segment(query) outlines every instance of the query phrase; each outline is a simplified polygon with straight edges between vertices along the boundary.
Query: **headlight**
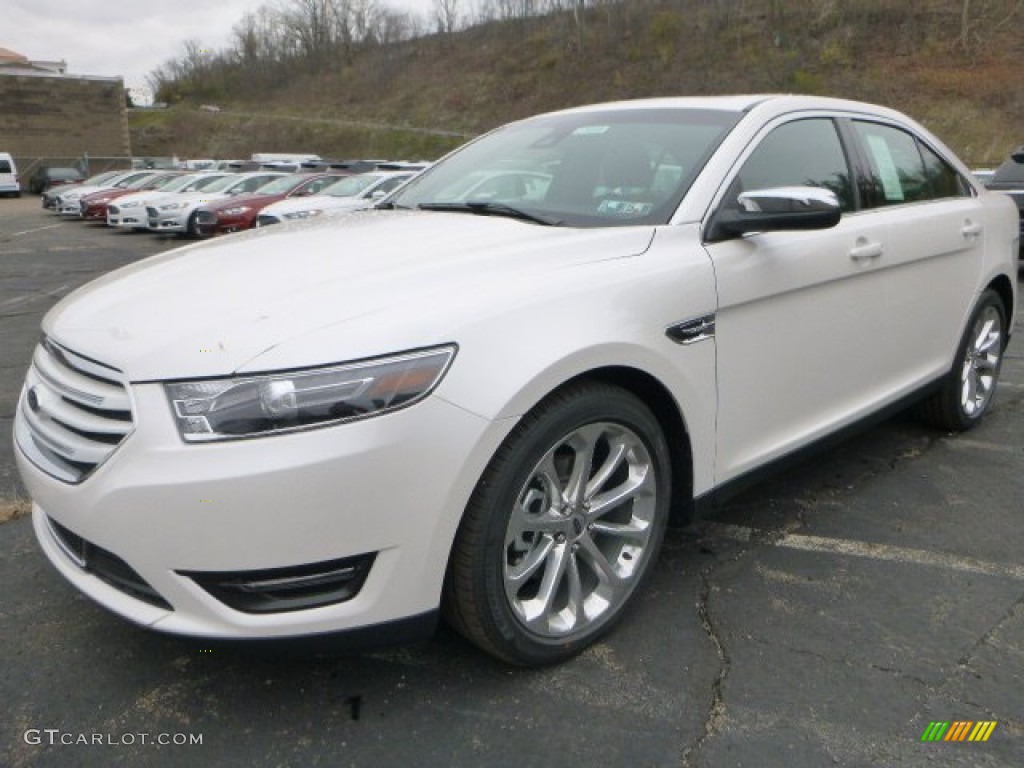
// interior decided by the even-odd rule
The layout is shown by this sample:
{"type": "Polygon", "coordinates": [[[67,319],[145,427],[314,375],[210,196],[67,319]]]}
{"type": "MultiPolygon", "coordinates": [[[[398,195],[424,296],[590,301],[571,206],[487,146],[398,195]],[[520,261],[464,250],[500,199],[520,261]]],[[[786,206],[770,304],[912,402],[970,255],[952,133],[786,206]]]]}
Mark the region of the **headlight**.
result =
{"type": "Polygon", "coordinates": [[[100,205],[108,203],[113,198],[105,197],[90,201],[90,205],[100,205]]]}
{"type": "Polygon", "coordinates": [[[230,208],[226,209],[221,212],[224,216],[228,216],[228,217],[241,215],[251,210],[250,206],[237,206],[230,208]]]}
{"type": "Polygon", "coordinates": [[[319,215],[323,213],[323,209],[308,209],[284,214],[283,218],[290,220],[303,219],[319,215]]]}
{"type": "Polygon", "coordinates": [[[128,208],[137,207],[141,205],[141,201],[135,201],[131,202],[125,202],[118,205],[122,210],[128,208]]]}
{"type": "Polygon", "coordinates": [[[351,364],[307,370],[223,379],[167,383],[165,387],[180,434],[187,443],[248,437],[319,427],[378,415],[410,405],[426,397],[439,383],[455,354],[454,345],[351,364]]]}
{"type": "Polygon", "coordinates": [[[164,211],[168,211],[177,210],[186,207],[190,203],[184,202],[171,202],[158,206],[159,210],[164,211]]]}

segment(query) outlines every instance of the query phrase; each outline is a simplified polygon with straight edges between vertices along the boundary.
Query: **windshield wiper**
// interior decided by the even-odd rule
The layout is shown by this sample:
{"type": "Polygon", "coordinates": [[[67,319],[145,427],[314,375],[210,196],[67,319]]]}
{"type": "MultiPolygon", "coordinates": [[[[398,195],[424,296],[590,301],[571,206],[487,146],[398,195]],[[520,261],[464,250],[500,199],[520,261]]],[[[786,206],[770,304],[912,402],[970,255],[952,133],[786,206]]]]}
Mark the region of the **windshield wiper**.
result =
{"type": "Polygon", "coordinates": [[[483,201],[468,201],[456,203],[421,203],[416,207],[422,210],[454,212],[466,212],[481,215],[491,215],[500,216],[522,220],[547,226],[558,226],[562,224],[562,220],[526,211],[501,202],[483,201]]]}

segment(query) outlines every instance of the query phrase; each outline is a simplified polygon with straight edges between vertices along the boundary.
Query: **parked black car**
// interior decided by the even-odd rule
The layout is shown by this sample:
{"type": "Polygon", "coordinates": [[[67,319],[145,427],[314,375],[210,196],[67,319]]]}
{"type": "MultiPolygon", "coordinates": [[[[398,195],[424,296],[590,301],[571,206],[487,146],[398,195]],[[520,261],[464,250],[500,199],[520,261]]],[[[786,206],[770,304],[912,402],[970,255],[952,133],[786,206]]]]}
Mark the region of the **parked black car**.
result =
{"type": "Polygon", "coordinates": [[[77,169],[70,167],[41,167],[32,174],[28,186],[30,192],[34,194],[41,194],[56,186],[81,183],[84,177],[77,169]]]}
{"type": "Polygon", "coordinates": [[[986,185],[988,189],[1007,193],[1013,198],[1019,210],[1021,225],[1021,251],[1022,267],[1024,267],[1024,145],[1014,150],[1007,159],[996,171],[993,177],[986,185]]]}

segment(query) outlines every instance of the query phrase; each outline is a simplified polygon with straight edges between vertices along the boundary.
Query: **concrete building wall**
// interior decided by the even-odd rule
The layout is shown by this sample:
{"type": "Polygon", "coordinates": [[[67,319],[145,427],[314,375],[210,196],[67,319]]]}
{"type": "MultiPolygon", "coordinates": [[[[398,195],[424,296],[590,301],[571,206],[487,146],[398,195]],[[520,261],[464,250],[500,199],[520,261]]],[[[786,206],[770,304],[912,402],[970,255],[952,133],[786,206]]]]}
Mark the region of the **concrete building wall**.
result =
{"type": "Polygon", "coordinates": [[[123,82],[120,78],[92,78],[43,74],[7,73],[0,72],[0,151],[9,152],[19,159],[19,169],[25,172],[25,166],[39,158],[75,158],[87,155],[94,157],[126,157],[131,155],[123,82]]]}

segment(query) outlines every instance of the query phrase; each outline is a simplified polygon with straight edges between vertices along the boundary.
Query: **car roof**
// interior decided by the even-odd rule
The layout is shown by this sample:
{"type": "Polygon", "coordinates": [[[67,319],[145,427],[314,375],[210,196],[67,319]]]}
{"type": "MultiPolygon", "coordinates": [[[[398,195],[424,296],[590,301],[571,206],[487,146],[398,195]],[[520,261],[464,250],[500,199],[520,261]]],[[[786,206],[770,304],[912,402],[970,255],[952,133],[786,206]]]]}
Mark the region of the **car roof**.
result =
{"type": "Polygon", "coordinates": [[[595,104],[558,111],[550,114],[568,114],[592,112],[661,109],[701,109],[726,111],[740,113],[757,110],[780,114],[804,110],[820,110],[875,114],[905,120],[905,115],[880,105],[838,98],[792,94],[741,94],[740,95],[714,96],[672,97],[630,100],[595,104]]]}

